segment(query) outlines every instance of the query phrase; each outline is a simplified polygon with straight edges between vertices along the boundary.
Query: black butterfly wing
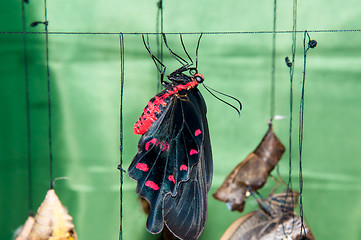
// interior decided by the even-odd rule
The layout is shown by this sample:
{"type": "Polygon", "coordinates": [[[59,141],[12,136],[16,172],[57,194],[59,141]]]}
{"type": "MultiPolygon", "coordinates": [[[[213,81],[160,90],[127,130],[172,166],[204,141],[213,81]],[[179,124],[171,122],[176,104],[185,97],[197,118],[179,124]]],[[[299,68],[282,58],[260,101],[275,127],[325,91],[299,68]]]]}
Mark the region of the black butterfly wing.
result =
{"type": "Polygon", "coordinates": [[[206,104],[200,92],[197,90],[194,94],[194,100],[199,108],[200,115],[201,115],[204,132],[202,148],[203,150],[203,157],[201,160],[203,159],[202,164],[204,164],[202,167],[204,174],[205,172],[205,177],[207,185],[207,194],[210,189],[212,181],[213,171],[212,151],[211,148],[210,138],[207,120],[206,116],[207,112],[206,104]]]}
{"type": "Polygon", "coordinates": [[[161,116],[157,119],[141,138],[138,145],[138,152],[129,168],[129,176],[137,181],[137,193],[148,201],[150,205],[150,212],[147,222],[147,229],[152,233],[157,233],[161,231],[165,222],[171,231],[180,238],[189,239],[197,239],[203,230],[206,218],[207,202],[207,193],[211,185],[212,171],[212,158],[206,115],[206,107],[200,92],[196,89],[184,90],[173,97],[161,116]]]}
{"type": "Polygon", "coordinates": [[[192,168],[189,181],[180,185],[178,192],[176,196],[171,196],[171,194],[167,194],[164,199],[164,217],[165,223],[172,233],[182,239],[198,239],[203,231],[206,222],[207,212],[207,185],[205,179],[203,164],[200,163],[192,168]]]}

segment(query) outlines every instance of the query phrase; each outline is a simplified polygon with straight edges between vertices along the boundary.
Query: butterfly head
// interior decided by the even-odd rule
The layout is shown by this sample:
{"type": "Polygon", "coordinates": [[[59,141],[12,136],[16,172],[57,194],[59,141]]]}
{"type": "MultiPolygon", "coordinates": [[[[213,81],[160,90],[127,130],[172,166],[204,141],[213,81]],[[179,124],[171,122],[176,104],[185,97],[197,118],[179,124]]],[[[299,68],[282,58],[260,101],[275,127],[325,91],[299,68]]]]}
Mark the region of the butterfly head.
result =
{"type": "Polygon", "coordinates": [[[204,78],[202,74],[198,73],[197,69],[195,68],[189,68],[189,66],[182,66],[182,67],[176,70],[166,77],[171,81],[172,85],[186,84],[190,82],[194,82],[201,83],[204,81],[204,78]]]}
{"type": "Polygon", "coordinates": [[[193,78],[199,83],[202,83],[204,81],[204,77],[201,73],[198,73],[194,74],[193,78]]]}

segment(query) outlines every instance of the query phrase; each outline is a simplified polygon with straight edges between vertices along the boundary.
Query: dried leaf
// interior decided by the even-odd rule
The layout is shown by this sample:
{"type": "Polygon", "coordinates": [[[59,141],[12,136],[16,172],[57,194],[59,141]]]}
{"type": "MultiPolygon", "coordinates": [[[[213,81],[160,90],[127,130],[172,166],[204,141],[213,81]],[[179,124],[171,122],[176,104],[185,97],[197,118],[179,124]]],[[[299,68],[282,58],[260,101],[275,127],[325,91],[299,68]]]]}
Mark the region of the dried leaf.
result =
{"type": "Polygon", "coordinates": [[[246,157],[246,159],[236,166],[234,170],[228,175],[223,183],[213,196],[215,198],[226,203],[227,205],[232,211],[237,210],[241,212],[243,211],[247,193],[249,189],[255,191],[263,187],[266,182],[269,175],[283,155],[285,148],[279,140],[273,131],[272,124],[269,124],[269,128],[261,142],[253,152],[246,157]]]}
{"type": "Polygon", "coordinates": [[[270,194],[266,200],[259,201],[261,209],[254,211],[243,216],[234,222],[226,231],[221,238],[221,240],[261,240],[306,239],[313,240],[315,239],[309,227],[305,224],[303,235],[300,239],[301,223],[301,219],[295,214],[294,209],[296,205],[299,194],[295,191],[290,191],[288,192],[274,194],[270,194]],[[304,236],[305,232],[307,236],[304,236]]]}
{"type": "Polygon", "coordinates": [[[32,240],[77,240],[77,235],[75,231],[74,226],[72,222],[72,217],[68,213],[66,209],[62,204],[52,188],[47,193],[45,199],[42,203],[37,212],[35,216],[35,223],[31,231],[29,239],[32,240]]]}

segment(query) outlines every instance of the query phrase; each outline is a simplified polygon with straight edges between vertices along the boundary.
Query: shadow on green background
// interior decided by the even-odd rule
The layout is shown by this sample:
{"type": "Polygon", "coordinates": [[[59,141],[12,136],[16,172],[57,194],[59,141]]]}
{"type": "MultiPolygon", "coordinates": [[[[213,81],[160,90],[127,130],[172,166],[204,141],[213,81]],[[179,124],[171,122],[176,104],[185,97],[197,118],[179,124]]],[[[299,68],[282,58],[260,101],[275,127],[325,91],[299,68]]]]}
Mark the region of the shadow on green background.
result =
{"type": "MultiPolygon", "coordinates": [[[[73,218],[80,239],[117,239],[119,234],[120,182],[117,167],[119,160],[120,51],[118,35],[49,34],[52,134],[54,166],[54,177],[68,176],[69,180],[57,181],[55,190],[73,218]]],[[[310,33],[319,45],[308,53],[306,82],[303,159],[304,191],[304,213],[317,239],[340,239],[357,240],[361,238],[361,165],[358,160],[361,153],[359,136],[361,132],[361,32],[344,32],[310,33]]],[[[201,239],[218,239],[229,225],[243,214],[229,212],[224,204],[214,200],[211,196],[231,170],[256,147],[266,130],[269,113],[272,34],[242,34],[238,35],[203,35],[199,55],[199,70],[204,74],[206,83],[210,86],[240,99],[244,107],[240,120],[233,110],[212,97],[200,86],[208,107],[208,116],[214,159],[214,178],[210,192],[207,224],[201,239]]],[[[1,239],[10,239],[16,228],[25,222],[28,214],[28,185],[26,91],[25,79],[23,34],[0,33],[1,112],[0,175],[0,225],[1,239]]],[[[48,1],[49,31],[54,32],[154,32],[156,21],[156,1],[111,1],[92,2],[80,1],[48,1]]],[[[181,2],[169,1],[164,2],[164,32],[221,31],[253,31],[272,30],[272,2],[225,1],[221,4],[204,0],[196,3],[189,0],[181,2]]],[[[31,177],[32,210],[36,212],[49,186],[48,118],[45,51],[45,34],[27,34],[26,38],[29,70],[31,177]]],[[[156,92],[157,72],[138,35],[125,35],[124,140],[124,170],[128,167],[137,150],[138,136],[134,136],[132,128],[147,102],[156,92]]],[[[298,3],[298,29],[360,29],[361,10],[354,7],[359,2],[351,0],[342,3],[316,2],[309,0],[298,3]]],[[[291,34],[277,34],[276,74],[276,113],[287,118],[274,123],[275,132],[288,147],[289,95],[289,75],[283,59],[291,54],[291,34]]],[[[142,212],[135,193],[136,184],[125,175],[123,190],[123,235],[125,240],[156,239],[145,231],[146,216],[142,212]]],[[[293,159],[293,186],[298,190],[298,110],[303,67],[302,41],[303,33],[297,35],[297,52],[295,72],[295,92],[292,153],[293,159]]],[[[0,5],[4,12],[0,17],[0,31],[22,31],[21,2],[3,1],[0,5]]],[[[43,20],[43,0],[31,0],[25,5],[27,31],[43,31],[43,25],[29,28],[30,22],[43,20]]],[[[292,29],[292,3],[279,3],[277,21],[279,31],[292,29]]],[[[280,162],[280,172],[284,179],[288,178],[288,151],[280,162]]],[[[197,35],[185,35],[184,39],[190,52],[194,53],[197,35]]],[[[178,36],[168,36],[170,45],[181,53],[178,36]]],[[[179,65],[166,54],[165,63],[169,72],[179,65]]],[[[245,213],[257,208],[256,200],[248,199],[245,213]]],[[[266,195],[273,185],[271,181],[262,192],[266,195]]],[[[156,47],[155,37],[151,37],[152,46],[156,47]]]]}

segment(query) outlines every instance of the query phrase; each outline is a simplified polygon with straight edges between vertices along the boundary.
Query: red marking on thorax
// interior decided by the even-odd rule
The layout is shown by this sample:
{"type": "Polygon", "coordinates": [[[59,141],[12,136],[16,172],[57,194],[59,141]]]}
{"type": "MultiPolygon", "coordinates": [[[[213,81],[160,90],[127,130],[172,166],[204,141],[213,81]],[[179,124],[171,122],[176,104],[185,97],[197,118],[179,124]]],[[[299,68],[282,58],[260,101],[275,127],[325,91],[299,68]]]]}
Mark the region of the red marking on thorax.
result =
{"type": "Polygon", "coordinates": [[[187,83],[183,85],[181,84],[177,85],[170,89],[167,89],[163,92],[165,93],[160,96],[156,96],[152,100],[148,102],[148,105],[144,108],[142,116],[140,117],[134,125],[134,133],[137,134],[144,134],[157,119],[155,115],[155,113],[159,113],[163,112],[159,109],[160,104],[161,105],[165,107],[167,104],[165,101],[165,99],[181,91],[182,90],[188,90],[197,86],[198,82],[194,79],[194,80],[187,83]]]}
{"type": "Polygon", "coordinates": [[[198,128],[195,132],[195,136],[197,136],[201,134],[201,130],[199,129],[198,128]]]}
{"type": "Polygon", "coordinates": [[[155,183],[152,181],[146,181],[145,186],[152,188],[154,190],[159,190],[159,186],[155,183]]]}
{"type": "Polygon", "coordinates": [[[175,182],[175,180],[173,175],[169,175],[168,180],[173,182],[174,184],[175,182]]]}
{"type": "Polygon", "coordinates": [[[149,170],[148,166],[147,165],[147,164],[142,163],[138,163],[136,166],[136,168],[142,171],[146,171],[145,172],[149,170]]]}
{"type": "Polygon", "coordinates": [[[198,151],[194,149],[191,149],[190,151],[190,155],[198,154],[198,151]]]}
{"type": "Polygon", "coordinates": [[[189,168],[185,165],[181,165],[180,168],[180,170],[184,170],[187,171],[188,169],[189,168]]]}

